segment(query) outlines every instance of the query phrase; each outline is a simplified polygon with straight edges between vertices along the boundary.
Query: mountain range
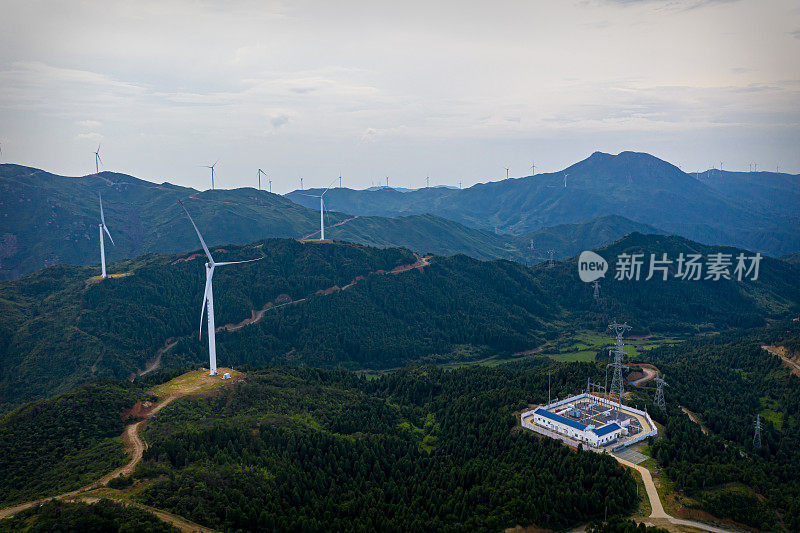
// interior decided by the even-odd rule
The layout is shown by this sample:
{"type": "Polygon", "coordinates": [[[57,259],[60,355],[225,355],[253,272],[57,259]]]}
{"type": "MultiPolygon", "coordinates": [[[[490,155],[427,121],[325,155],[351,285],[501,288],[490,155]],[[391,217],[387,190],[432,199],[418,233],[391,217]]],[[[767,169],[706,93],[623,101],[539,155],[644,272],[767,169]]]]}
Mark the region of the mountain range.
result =
{"type": "MultiPolygon", "coordinates": [[[[702,243],[737,246],[778,256],[800,250],[800,232],[795,231],[800,223],[800,176],[786,174],[709,172],[707,180],[684,172],[677,167],[647,153],[623,152],[617,155],[596,152],[589,157],[561,171],[480,184],[462,190],[429,188],[401,193],[388,188],[372,191],[331,189],[326,196],[326,203],[332,209],[356,215],[395,216],[430,213],[473,227],[503,233],[521,235],[550,226],[583,222],[608,215],[619,215],[702,243]]],[[[310,205],[314,201],[293,190],[287,197],[302,205],[310,205]]]]}
{"type": "MultiPolygon", "coordinates": [[[[66,177],[27,167],[3,163],[0,171],[0,279],[12,279],[47,266],[58,264],[98,264],[98,240],[99,204],[98,194],[102,194],[106,220],[116,245],[106,244],[106,253],[109,260],[128,258],[148,253],[179,253],[196,247],[195,237],[177,201],[182,200],[195,218],[210,244],[243,244],[270,237],[315,238],[319,236],[319,215],[316,204],[309,209],[278,195],[250,188],[200,191],[167,183],[156,184],[123,174],[107,172],[80,177],[66,177]]],[[[551,247],[556,258],[564,258],[581,250],[604,245],[630,232],[658,232],[654,228],[618,217],[589,220],[583,225],[547,229],[528,235],[514,235],[478,229],[434,215],[427,214],[395,217],[355,216],[329,211],[326,215],[326,237],[377,246],[401,246],[423,253],[446,255],[463,253],[479,259],[505,258],[528,263],[542,260],[551,247]]]]}

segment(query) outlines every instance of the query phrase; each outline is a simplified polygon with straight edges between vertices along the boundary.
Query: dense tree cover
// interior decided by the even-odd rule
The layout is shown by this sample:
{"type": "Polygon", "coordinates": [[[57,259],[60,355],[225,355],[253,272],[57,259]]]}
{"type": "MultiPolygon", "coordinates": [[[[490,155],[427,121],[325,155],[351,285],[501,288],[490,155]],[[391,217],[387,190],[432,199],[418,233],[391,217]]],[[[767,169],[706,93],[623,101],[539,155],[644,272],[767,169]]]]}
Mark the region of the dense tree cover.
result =
{"type": "Polygon", "coordinates": [[[21,512],[12,517],[0,521],[0,532],[32,533],[57,532],[86,532],[90,531],[116,533],[167,533],[178,532],[178,529],[162,521],[152,514],[136,507],[103,499],[94,504],[78,503],[69,503],[53,500],[21,512]]]}
{"type": "MultiPolygon", "coordinates": [[[[205,278],[202,256],[186,261],[187,256],[147,256],[119,263],[118,268],[130,274],[125,277],[89,280],[95,273],[87,267],[56,266],[15,281],[0,284],[0,331],[9,333],[0,342],[0,356],[9,371],[0,376],[0,409],[45,395],[66,391],[79,382],[104,376],[123,378],[144,367],[169,337],[196,337],[205,278]]],[[[347,284],[356,276],[414,261],[413,253],[398,249],[380,250],[353,245],[306,245],[290,240],[267,240],[245,247],[229,247],[214,250],[216,261],[264,257],[260,261],[218,269],[214,277],[215,311],[218,324],[238,322],[251,316],[251,310],[260,308],[282,295],[291,299],[304,298],[330,286],[347,284]]]]}
{"type": "MultiPolygon", "coordinates": [[[[220,390],[215,397],[174,402],[145,433],[150,445],[135,476],[155,480],[140,496],[143,501],[170,510],[198,522],[223,530],[448,531],[495,531],[518,524],[561,528],[604,515],[628,513],[637,500],[635,482],[611,457],[571,450],[554,441],[521,430],[512,412],[546,395],[545,365],[533,364],[526,369],[475,367],[447,372],[432,366],[408,368],[370,381],[347,372],[284,368],[247,371],[247,383],[220,390]]],[[[600,372],[592,365],[578,364],[559,368],[553,379],[555,390],[600,372]]]]}
{"type": "Polygon", "coordinates": [[[101,381],[84,385],[56,397],[28,404],[0,417],[0,504],[9,504],[80,487],[93,481],[128,460],[119,437],[124,428],[123,412],[145,395],[140,389],[124,382],[101,381]]]}
{"type": "Polygon", "coordinates": [[[632,520],[627,520],[619,518],[613,518],[606,522],[592,522],[586,526],[586,533],[666,533],[668,530],[652,526],[648,526],[643,523],[637,523],[632,520]]]}
{"type": "MultiPolygon", "coordinates": [[[[239,323],[272,302],[307,299],[301,303],[269,310],[257,324],[218,334],[219,362],[230,365],[278,363],[382,369],[421,360],[456,360],[469,351],[476,357],[504,355],[536,347],[574,327],[595,326],[605,329],[609,318],[635,318],[640,331],[680,331],[760,325],[766,316],[780,316],[797,307],[800,297],[796,267],[782,261],[764,259],[758,282],[712,281],[603,281],[601,306],[592,299],[590,286],[579,281],[574,262],[530,268],[506,261],[480,262],[461,256],[432,259],[430,266],[398,275],[372,275],[345,291],[317,294],[333,286],[344,287],[356,277],[415,261],[409,251],[340,244],[310,245],[288,240],[265,240],[249,246],[214,250],[218,261],[265,257],[260,261],[218,269],[214,277],[217,325],[239,323]]],[[[128,275],[96,282],[85,267],[54,267],[0,286],[0,331],[9,333],[0,343],[0,354],[9,370],[0,379],[0,409],[46,394],[61,392],[81,381],[101,376],[127,377],[143,367],[170,338],[180,341],[161,358],[163,367],[193,367],[206,362],[206,340],[196,336],[204,277],[202,256],[183,261],[187,256],[146,256],[119,264],[128,275]]],[[[710,253],[713,249],[677,238],[633,234],[601,252],[610,257],[621,251],[664,249],[674,256],[679,249],[710,253]]]]}
{"type": "Polygon", "coordinates": [[[757,335],[739,332],[687,343],[679,347],[663,347],[649,352],[648,356],[665,373],[669,386],[666,390],[667,400],[671,407],[667,418],[651,407],[650,411],[656,419],[666,423],[664,438],[654,441],[651,448],[654,456],[677,486],[699,501],[699,507],[721,517],[727,517],[763,529],[775,528],[781,519],[784,528],[795,531],[800,529],[800,440],[800,380],[781,365],[780,360],[759,348],[764,337],[774,339],[787,335],[783,325],[757,335]],[[679,410],[680,405],[697,414],[711,433],[706,435],[679,410]],[[757,414],[762,416],[762,446],[758,450],[753,447],[754,422],[757,414]]]}

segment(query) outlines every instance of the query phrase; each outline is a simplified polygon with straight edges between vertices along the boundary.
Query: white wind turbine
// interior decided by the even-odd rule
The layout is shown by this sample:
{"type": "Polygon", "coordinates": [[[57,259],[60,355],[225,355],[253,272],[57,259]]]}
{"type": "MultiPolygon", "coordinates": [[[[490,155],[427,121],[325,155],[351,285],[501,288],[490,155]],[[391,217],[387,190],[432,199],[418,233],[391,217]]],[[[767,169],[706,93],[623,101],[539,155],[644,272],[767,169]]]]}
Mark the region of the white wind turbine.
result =
{"type": "Polygon", "coordinates": [[[99,173],[99,164],[103,162],[102,161],[99,155],[100,145],[98,143],[98,147],[95,153],[96,173],[99,173]]]}
{"type": "Polygon", "coordinates": [[[206,168],[212,169],[211,170],[211,189],[214,190],[214,169],[217,163],[218,163],[218,159],[214,164],[210,165],[202,165],[206,168]]]}
{"type": "MultiPolygon", "coordinates": [[[[267,177],[267,175],[263,170],[259,168],[258,171],[258,190],[261,190],[261,174],[264,174],[265,177],[267,177]]],[[[271,185],[271,181],[270,179],[270,183],[271,185]]]]}
{"type": "Polygon", "coordinates": [[[102,199],[99,192],[98,195],[100,206],[100,222],[99,226],[100,240],[101,266],[102,271],[101,276],[104,280],[107,277],[106,272],[106,265],[104,247],[104,231],[108,236],[111,241],[112,245],[115,245],[113,239],[110,234],[105,224],[103,208],[102,203],[102,199]]]}
{"type": "Polygon", "coordinates": [[[207,315],[210,375],[213,376],[217,374],[215,335],[215,330],[212,281],[214,269],[219,266],[250,262],[262,259],[260,258],[242,261],[226,262],[215,262],[198,229],[184,205],[179,201],[187,215],[198,236],[208,261],[205,265],[206,275],[206,281],[200,320],[200,329],[199,336],[202,337],[202,327],[203,315],[207,306],[208,310],[207,315]]]}
{"type": "Polygon", "coordinates": [[[304,196],[314,197],[318,197],[320,200],[320,240],[325,240],[325,236],[324,215],[324,196],[338,178],[335,178],[322,194],[318,195],[304,194],[304,196]]]}

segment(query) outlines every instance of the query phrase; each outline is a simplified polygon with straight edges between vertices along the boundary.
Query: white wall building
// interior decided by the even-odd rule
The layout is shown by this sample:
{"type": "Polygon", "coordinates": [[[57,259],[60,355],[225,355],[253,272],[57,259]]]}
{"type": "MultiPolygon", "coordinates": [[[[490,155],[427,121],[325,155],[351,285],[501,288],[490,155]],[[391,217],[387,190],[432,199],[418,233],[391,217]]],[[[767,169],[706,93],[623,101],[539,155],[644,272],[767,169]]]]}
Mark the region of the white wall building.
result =
{"type": "Polygon", "coordinates": [[[596,428],[592,425],[587,425],[577,421],[560,415],[539,407],[534,410],[533,415],[534,423],[551,431],[588,444],[595,447],[603,446],[626,434],[626,430],[615,422],[596,428]]]}

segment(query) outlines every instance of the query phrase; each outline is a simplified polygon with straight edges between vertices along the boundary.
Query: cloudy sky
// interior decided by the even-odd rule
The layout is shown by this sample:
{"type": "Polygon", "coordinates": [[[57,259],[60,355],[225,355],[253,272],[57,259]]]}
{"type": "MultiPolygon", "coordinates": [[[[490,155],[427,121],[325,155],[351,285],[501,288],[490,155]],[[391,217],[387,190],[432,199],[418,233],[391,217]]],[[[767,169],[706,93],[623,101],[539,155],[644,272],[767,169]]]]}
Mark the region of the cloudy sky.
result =
{"type": "Polygon", "coordinates": [[[597,150],[615,153],[624,150],[647,151],[691,171],[722,164],[725,169],[746,169],[754,161],[761,169],[800,172],[800,4],[795,0],[659,0],[327,1],[88,1],[0,0],[0,139],[3,161],[25,164],[72,176],[94,172],[94,151],[100,141],[104,168],[158,181],[209,188],[208,170],[200,166],[217,161],[217,187],[255,186],[259,166],[271,176],[275,193],[297,189],[301,175],[307,187],[325,185],[341,172],[345,186],[363,187],[389,179],[392,186],[420,187],[430,174],[432,184],[469,184],[502,178],[508,166],[512,176],[528,175],[533,160],[538,171],[557,171],[597,150]]]}

